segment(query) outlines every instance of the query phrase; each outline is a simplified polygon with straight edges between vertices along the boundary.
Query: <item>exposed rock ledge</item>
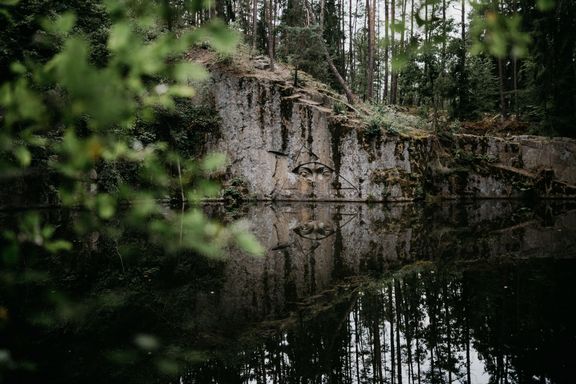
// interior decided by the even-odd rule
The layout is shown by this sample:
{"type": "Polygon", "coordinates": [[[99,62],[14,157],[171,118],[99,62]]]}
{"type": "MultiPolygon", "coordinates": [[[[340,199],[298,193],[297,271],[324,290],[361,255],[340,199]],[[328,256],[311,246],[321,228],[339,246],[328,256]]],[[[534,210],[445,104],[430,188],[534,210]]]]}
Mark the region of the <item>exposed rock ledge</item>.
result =
{"type": "Polygon", "coordinates": [[[576,141],[571,139],[522,136],[504,138],[468,135],[438,136],[419,130],[392,134],[383,128],[370,128],[352,111],[342,112],[343,105],[336,95],[309,81],[293,87],[290,71],[281,67],[275,72],[246,67],[239,69],[233,65],[213,65],[211,80],[203,99],[210,98],[221,118],[220,132],[212,137],[206,149],[225,152],[230,160],[227,175],[228,180],[241,180],[252,197],[261,200],[388,201],[407,201],[427,197],[452,199],[465,197],[478,198],[518,198],[527,194],[543,198],[576,198],[576,141]]]}

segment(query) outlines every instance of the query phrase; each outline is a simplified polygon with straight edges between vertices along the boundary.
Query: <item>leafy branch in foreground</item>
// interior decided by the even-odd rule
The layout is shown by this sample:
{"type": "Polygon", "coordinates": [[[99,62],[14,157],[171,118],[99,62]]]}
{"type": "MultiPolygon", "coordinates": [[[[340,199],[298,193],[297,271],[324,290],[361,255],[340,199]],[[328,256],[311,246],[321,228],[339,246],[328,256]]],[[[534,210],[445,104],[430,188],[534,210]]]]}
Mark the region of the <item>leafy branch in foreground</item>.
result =
{"type": "MultiPolygon", "coordinates": [[[[228,53],[234,49],[237,37],[220,22],[214,21],[197,28],[175,32],[166,30],[161,5],[154,2],[120,2],[111,0],[104,2],[111,22],[107,39],[108,60],[100,67],[91,62],[91,42],[75,28],[77,17],[71,12],[45,19],[42,24],[46,41],[59,52],[47,61],[29,59],[11,64],[12,79],[0,85],[0,177],[4,182],[17,179],[32,169],[39,169],[55,176],[59,202],[65,206],[82,208],[94,212],[94,220],[102,226],[119,215],[127,222],[166,246],[167,251],[182,247],[210,256],[219,255],[222,248],[232,240],[249,253],[260,254],[262,249],[252,236],[240,225],[223,226],[207,218],[198,205],[200,198],[216,196],[219,190],[217,185],[205,177],[225,164],[222,156],[211,156],[200,162],[196,159],[184,159],[166,142],[155,142],[145,145],[134,139],[132,134],[138,122],[153,121],[156,111],[173,109],[177,100],[192,97],[195,93],[189,82],[207,77],[207,73],[201,66],[183,60],[184,54],[193,44],[208,43],[219,52],[228,53]],[[113,164],[131,164],[134,175],[118,185],[114,191],[103,192],[98,187],[98,169],[113,164]],[[160,202],[173,195],[192,204],[190,209],[175,214],[160,202]],[[127,208],[120,210],[122,202],[131,202],[127,208]]],[[[55,251],[70,249],[70,244],[52,238],[51,230],[37,216],[23,219],[23,228],[31,227],[31,236],[23,235],[16,230],[7,231],[4,237],[12,246],[3,248],[3,257],[14,257],[22,243],[33,243],[39,246],[49,246],[55,251]],[[45,234],[48,241],[36,241],[39,237],[33,234],[45,234]]]]}

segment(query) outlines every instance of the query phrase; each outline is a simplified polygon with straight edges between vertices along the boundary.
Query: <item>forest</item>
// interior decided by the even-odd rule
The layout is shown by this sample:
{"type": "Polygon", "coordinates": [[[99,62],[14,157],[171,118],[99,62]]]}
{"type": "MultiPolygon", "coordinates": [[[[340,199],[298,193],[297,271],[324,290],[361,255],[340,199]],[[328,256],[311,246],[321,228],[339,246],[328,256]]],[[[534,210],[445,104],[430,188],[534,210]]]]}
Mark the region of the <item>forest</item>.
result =
{"type": "Polygon", "coordinates": [[[0,0],[0,382],[14,383],[347,383],[414,384],[467,383],[572,383],[570,364],[576,330],[573,324],[576,262],[576,2],[572,0],[0,0]]]}
{"type": "MultiPolygon", "coordinates": [[[[290,64],[347,95],[349,100],[356,98],[376,106],[391,105],[411,111],[446,127],[451,122],[470,123],[484,120],[484,124],[463,124],[473,128],[489,125],[522,133],[574,136],[572,125],[576,113],[575,42],[571,32],[576,26],[575,4],[567,0],[490,0],[483,1],[451,0],[348,0],[264,0],[217,0],[205,8],[193,1],[161,1],[166,20],[165,27],[176,31],[188,29],[218,18],[240,33],[244,44],[251,54],[265,53],[272,60],[290,64]]],[[[54,13],[73,10],[78,16],[78,28],[86,33],[93,45],[91,57],[96,65],[107,61],[105,42],[106,27],[111,21],[97,1],[81,2],[24,1],[14,9],[10,20],[17,20],[3,29],[0,62],[4,79],[10,76],[9,64],[28,55],[39,59],[49,57],[50,48],[32,38],[40,26],[36,24],[47,8],[54,13]]]]}

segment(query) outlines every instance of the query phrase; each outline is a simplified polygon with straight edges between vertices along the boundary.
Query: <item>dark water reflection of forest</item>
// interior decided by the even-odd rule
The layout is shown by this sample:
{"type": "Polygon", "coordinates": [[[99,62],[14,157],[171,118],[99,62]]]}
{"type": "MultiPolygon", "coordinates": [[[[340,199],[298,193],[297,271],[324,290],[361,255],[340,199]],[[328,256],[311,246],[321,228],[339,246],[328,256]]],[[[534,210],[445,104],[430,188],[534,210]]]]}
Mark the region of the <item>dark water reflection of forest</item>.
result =
{"type": "Polygon", "coordinates": [[[384,282],[368,284],[329,306],[316,309],[303,308],[296,314],[297,320],[287,329],[267,337],[259,343],[250,343],[248,349],[239,348],[232,360],[221,357],[191,369],[182,382],[189,383],[220,382],[279,383],[572,383],[571,365],[576,338],[574,277],[576,272],[576,263],[569,261],[538,260],[482,266],[475,265],[460,269],[442,271],[432,265],[425,265],[384,282]],[[308,318],[307,309],[314,313],[308,318]]]}
{"type": "MultiPolygon", "coordinates": [[[[220,206],[207,207],[210,213],[225,219],[244,218],[267,250],[266,256],[255,258],[231,249],[224,260],[210,260],[188,253],[168,254],[117,224],[113,234],[95,229],[76,241],[75,254],[63,259],[30,257],[17,273],[0,272],[1,306],[10,316],[0,322],[0,382],[95,383],[411,383],[572,383],[572,351],[576,343],[576,203],[554,202],[526,205],[520,202],[489,201],[464,204],[450,203],[435,206],[339,204],[260,204],[229,211],[220,206]]],[[[62,233],[79,220],[79,212],[43,211],[62,233]]],[[[1,223],[9,223],[11,213],[0,214],[1,223]]]]}

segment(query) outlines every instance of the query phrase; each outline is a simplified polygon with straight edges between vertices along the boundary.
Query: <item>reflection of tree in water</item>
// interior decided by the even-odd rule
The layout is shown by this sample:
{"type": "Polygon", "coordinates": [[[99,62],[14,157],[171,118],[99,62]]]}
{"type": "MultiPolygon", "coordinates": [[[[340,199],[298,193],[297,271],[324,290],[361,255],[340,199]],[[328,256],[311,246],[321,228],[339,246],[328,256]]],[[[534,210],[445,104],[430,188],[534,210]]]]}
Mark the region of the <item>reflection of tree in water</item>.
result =
{"type": "MultiPolygon", "coordinates": [[[[306,317],[306,310],[295,316],[298,325],[268,338],[265,344],[257,344],[241,353],[247,358],[236,360],[238,365],[220,361],[220,368],[228,372],[235,371],[237,382],[272,383],[386,383],[395,384],[452,383],[515,383],[570,382],[566,378],[570,355],[566,350],[576,338],[576,326],[571,323],[575,291],[571,288],[571,276],[574,270],[573,262],[565,262],[561,265],[530,264],[506,265],[479,270],[470,269],[460,273],[437,270],[427,265],[416,271],[402,274],[388,282],[364,288],[346,296],[333,305],[320,309],[317,315],[306,317]]],[[[187,382],[207,382],[210,378],[221,382],[222,377],[211,369],[192,370],[187,382]]]]}

